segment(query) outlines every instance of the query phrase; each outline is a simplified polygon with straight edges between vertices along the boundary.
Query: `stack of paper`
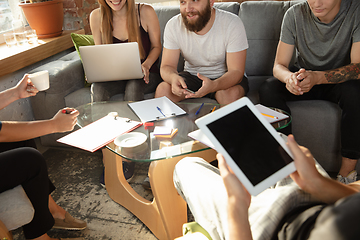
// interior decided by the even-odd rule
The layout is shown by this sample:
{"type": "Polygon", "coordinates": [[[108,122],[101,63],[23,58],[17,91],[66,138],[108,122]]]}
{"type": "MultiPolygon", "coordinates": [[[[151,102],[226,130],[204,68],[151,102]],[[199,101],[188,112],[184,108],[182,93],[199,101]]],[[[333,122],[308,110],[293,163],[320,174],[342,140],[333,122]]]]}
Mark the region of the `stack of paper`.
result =
{"type": "Polygon", "coordinates": [[[156,126],[153,133],[156,138],[172,138],[178,131],[179,130],[175,128],[175,129],[169,127],[163,126],[156,126]]]}

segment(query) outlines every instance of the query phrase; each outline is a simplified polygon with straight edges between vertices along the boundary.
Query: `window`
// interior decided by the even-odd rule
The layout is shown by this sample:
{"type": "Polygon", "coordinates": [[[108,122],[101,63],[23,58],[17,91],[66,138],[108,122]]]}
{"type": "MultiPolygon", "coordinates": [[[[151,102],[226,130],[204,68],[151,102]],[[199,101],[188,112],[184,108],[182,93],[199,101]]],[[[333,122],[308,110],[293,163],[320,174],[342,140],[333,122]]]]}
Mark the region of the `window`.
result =
{"type": "Polygon", "coordinates": [[[23,25],[27,25],[26,19],[23,15],[22,11],[18,4],[19,4],[19,0],[0,0],[0,43],[4,43],[3,39],[2,34],[8,31],[12,30],[12,21],[16,20],[20,20],[25,24],[23,25]]]}

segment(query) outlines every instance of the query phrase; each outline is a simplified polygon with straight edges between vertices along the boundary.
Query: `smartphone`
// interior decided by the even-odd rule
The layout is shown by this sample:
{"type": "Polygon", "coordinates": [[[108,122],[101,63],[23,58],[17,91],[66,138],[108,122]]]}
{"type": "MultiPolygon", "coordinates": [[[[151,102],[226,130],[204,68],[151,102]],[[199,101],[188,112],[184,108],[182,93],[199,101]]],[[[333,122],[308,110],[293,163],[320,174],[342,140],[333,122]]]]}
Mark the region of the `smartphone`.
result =
{"type": "Polygon", "coordinates": [[[185,90],[189,92],[190,93],[194,94],[195,92],[187,88],[185,90]]]}

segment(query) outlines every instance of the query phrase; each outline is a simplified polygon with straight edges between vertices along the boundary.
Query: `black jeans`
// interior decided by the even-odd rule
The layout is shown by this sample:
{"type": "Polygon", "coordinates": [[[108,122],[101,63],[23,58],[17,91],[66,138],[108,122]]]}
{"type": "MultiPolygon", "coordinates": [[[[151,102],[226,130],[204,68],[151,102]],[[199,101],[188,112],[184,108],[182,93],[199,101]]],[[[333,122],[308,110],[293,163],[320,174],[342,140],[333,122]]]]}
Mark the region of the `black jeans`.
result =
{"type": "MultiPolygon", "coordinates": [[[[259,91],[261,105],[262,104],[266,106],[279,108],[290,113],[290,110],[286,103],[288,101],[311,100],[326,100],[338,104],[342,110],[341,123],[341,152],[342,156],[352,159],[360,159],[360,80],[351,80],[338,84],[329,84],[315,85],[309,92],[302,95],[294,95],[287,90],[284,83],[275,78],[271,78],[264,82],[259,91]]],[[[282,130],[285,135],[291,133],[291,126],[282,130]]]]}
{"type": "Polygon", "coordinates": [[[4,192],[21,184],[35,210],[34,216],[31,222],[23,226],[23,229],[26,239],[33,239],[41,236],[51,229],[54,224],[54,220],[49,210],[48,202],[49,200],[49,195],[55,188],[49,179],[45,160],[39,151],[38,151],[32,147],[21,147],[24,146],[28,146],[30,141],[23,141],[25,142],[9,143],[0,143],[0,176],[2,177],[2,181],[0,181],[0,192],[4,192]]]}

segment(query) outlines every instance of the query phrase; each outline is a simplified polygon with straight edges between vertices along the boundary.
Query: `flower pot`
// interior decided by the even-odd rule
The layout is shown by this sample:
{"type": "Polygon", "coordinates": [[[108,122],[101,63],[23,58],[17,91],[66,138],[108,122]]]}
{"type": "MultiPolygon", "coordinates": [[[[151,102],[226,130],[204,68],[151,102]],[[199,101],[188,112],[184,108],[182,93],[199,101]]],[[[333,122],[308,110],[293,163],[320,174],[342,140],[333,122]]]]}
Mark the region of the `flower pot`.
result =
{"type": "Polygon", "coordinates": [[[31,28],[36,30],[38,38],[47,38],[54,37],[58,36],[62,34],[63,20],[64,16],[63,9],[63,0],[54,0],[50,1],[35,3],[20,3],[19,5],[22,9],[27,20],[31,28]]]}

